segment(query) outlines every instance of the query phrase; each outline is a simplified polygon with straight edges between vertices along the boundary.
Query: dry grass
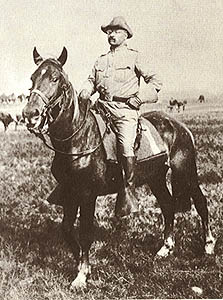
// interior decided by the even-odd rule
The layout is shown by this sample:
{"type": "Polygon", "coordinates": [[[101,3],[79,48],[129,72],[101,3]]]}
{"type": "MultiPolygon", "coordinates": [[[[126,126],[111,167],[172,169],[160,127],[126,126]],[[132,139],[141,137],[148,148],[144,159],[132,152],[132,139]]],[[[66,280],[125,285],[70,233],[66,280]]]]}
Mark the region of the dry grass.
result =
{"type": "Polygon", "coordinates": [[[1,183],[0,212],[0,270],[0,299],[13,300],[52,300],[88,299],[165,298],[222,298],[223,292],[222,278],[223,274],[223,220],[222,216],[223,200],[223,186],[222,182],[223,168],[222,162],[223,138],[222,114],[217,112],[191,114],[190,111],[175,116],[186,123],[194,134],[198,153],[198,169],[202,190],[207,197],[213,233],[217,240],[215,256],[203,256],[203,246],[200,220],[196,212],[177,215],[175,224],[176,246],[174,254],[163,260],[154,260],[154,255],[162,242],[161,237],[163,227],[161,214],[154,197],[148,196],[148,190],[144,187],[137,190],[140,201],[149,220],[148,224],[140,223],[137,219],[126,222],[120,232],[115,232],[113,228],[112,217],[114,209],[114,197],[110,196],[98,198],[97,203],[95,227],[96,231],[95,240],[91,249],[92,274],[88,290],[77,294],[69,290],[70,282],[74,279],[76,265],[67,247],[64,243],[60,225],[62,216],[61,208],[47,205],[45,201],[48,194],[55,184],[50,172],[52,153],[43,146],[41,142],[24,130],[14,131],[11,127],[5,135],[1,129],[0,136],[1,147],[0,156],[1,183]]]}

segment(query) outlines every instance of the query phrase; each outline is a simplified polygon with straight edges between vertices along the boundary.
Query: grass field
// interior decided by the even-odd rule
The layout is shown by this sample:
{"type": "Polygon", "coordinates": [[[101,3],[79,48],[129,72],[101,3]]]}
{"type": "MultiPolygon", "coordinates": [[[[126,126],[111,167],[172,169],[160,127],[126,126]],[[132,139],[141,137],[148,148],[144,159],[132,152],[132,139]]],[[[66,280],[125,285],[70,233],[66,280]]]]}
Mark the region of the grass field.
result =
{"type": "Polygon", "coordinates": [[[140,201],[149,220],[147,224],[134,220],[130,220],[123,225],[123,230],[118,233],[113,230],[112,218],[114,213],[114,196],[100,197],[97,201],[97,205],[95,217],[95,241],[91,247],[90,258],[92,265],[92,274],[89,284],[89,289],[78,294],[69,290],[70,283],[74,279],[76,265],[63,239],[61,228],[62,212],[59,206],[48,205],[46,201],[47,196],[55,185],[55,181],[51,175],[50,170],[51,161],[53,154],[36,138],[21,128],[16,132],[12,126],[5,134],[0,127],[0,178],[1,182],[0,217],[0,299],[9,300],[37,300],[106,299],[191,298],[223,298],[223,292],[223,135],[223,115],[221,111],[202,108],[194,109],[190,106],[184,113],[175,114],[176,118],[184,122],[192,130],[196,143],[198,171],[202,190],[207,197],[213,235],[217,239],[215,255],[204,256],[200,219],[192,206],[192,213],[177,214],[175,225],[176,247],[173,255],[165,259],[159,260],[155,259],[154,255],[161,245],[163,224],[161,214],[154,197],[150,193],[148,189],[144,187],[137,190],[140,201]]]}

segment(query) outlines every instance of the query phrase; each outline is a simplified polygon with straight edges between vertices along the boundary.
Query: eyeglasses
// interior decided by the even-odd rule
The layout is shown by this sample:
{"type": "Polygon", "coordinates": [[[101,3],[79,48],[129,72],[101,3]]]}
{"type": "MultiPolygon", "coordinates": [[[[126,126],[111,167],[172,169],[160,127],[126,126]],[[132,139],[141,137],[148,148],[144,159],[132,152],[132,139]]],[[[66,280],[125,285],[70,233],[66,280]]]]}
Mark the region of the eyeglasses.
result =
{"type": "Polygon", "coordinates": [[[123,33],[126,31],[122,29],[111,30],[113,29],[109,29],[106,31],[107,35],[109,35],[113,33],[118,34],[123,33]]]}

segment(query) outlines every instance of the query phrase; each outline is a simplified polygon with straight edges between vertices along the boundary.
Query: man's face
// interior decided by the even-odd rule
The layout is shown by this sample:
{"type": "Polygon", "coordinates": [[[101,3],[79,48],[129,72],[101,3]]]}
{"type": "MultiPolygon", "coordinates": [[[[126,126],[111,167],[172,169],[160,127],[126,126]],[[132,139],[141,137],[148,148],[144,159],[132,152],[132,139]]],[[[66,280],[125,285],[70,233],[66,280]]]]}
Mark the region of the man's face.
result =
{"type": "Polygon", "coordinates": [[[108,41],[111,46],[116,47],[117,47],[123,44],[127,38],[127,34],[126,30],[122,29],[109,29],[107,32],[108,37],[108,41]]]}

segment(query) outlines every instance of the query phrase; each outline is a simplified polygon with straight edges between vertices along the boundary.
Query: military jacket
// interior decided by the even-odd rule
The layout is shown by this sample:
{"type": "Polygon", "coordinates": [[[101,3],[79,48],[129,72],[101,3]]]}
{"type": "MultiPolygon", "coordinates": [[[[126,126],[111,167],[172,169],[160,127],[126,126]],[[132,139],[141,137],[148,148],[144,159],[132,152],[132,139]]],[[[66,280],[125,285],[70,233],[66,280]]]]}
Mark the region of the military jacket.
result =
{"type": "Polygon", "coordinates": [[[97,60],[88,79],[85,83],[83,88],[87,89],[91,95],[98,91],[101,99],[111,101],[113,96],[120,97],[125,97],[127,98],[138,94],[139,90],[140,82],[140,77],[143,77],[146,83],[152,83],[157,92],[161,89],[162,84],[155,73],[149,68],[148,64],[138,51],[127,47],[127,44],[110,51],[106,54],[100,56],[97,60]]]}

